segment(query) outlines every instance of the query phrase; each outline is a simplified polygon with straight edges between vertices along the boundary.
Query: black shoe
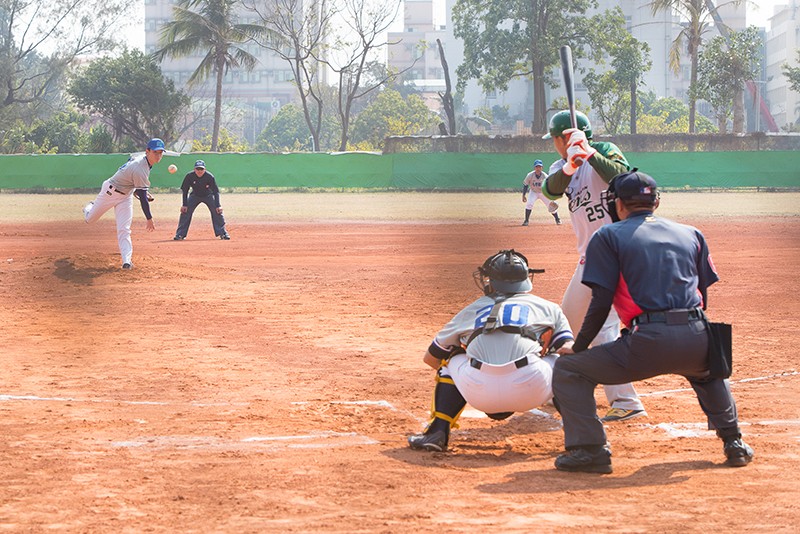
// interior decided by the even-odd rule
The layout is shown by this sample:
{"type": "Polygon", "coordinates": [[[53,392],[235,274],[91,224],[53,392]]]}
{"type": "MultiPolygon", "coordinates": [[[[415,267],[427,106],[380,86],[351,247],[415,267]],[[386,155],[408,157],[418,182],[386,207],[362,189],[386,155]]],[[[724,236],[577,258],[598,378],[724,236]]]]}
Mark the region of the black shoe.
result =
{"type": "Polygon", "coordinates": [[[127,270],[131,270],[132,268],[132,264],[130,263],[125,263],[122,265],[122,269],[127,270]]]}
{"type": "Polygon", "coordinates": [[[224,240],[230,240],[230,238],[229,234],[226,233],[219,236],[219,239],[224,240]]]}
{"type": "Polygon", "coordinates": [[[581,472],[607,474],[612,473],[611,458],[611,452],[607,446],[602,446],[593,452],[586,448],[575,448],[565,453],[558,456],[555,462],[556,469],[564,471],[575,472],[581,472]]]}
{"type": "Polygon", "coordinates": [[[183,240],[186,238],[183,236],[177,235],[175,236],[174,236],[173,240],[178,241],[183,240]]]}
{"type": "Polygon", "coordinates": [[[413,449],[418,450],[425,450],[435,452],[442,452],[446,451],[448,444],[448,435],[443,431],[439,430],[434,432],[414,435],[408,437],[409,446],[413,449]]]}
{"type": "Polygon", "coordinates": [[[724,452],[726,456],[726,465],[733,467],[740,467],[745,466],[752,461],[754,454],[754,450],[739,438],[729,440],[724,443],[724,452]]]}

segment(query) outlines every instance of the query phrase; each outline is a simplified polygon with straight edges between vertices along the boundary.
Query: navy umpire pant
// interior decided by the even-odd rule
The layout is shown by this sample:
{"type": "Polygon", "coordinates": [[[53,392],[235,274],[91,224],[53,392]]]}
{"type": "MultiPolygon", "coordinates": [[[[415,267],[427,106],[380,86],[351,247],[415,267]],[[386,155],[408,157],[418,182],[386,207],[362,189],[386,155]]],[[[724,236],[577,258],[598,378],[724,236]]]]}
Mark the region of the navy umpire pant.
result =
{"type": "Polygon", "coordinates": [[[553,384],[554,396],[563,420],[566,449],[606,444],[606,434],[602,423],[598,418],[594,390],[598,384],[611,385],[637,381],[665,374],[678,374],[688,379],[708,420],[709,429],[727,429],[738,425],[737,411],[727,379],[708,379],[708,334],[704,320],[696,319],[683,324],[650,323],[637,325],[630,333],[611,343],[604,344],[573,355],[566,355],[557,359],[554,369],[553,384]]]}
{"type": "Polygon", "coordinates": [[[213,203],[214,195],[200,196],[189,194],[187,200],[187,209],[186,213],[181,213],[178,226],[176,233],[177,236],[186,237],[189,229],[194,211],[198,207],[200,203],[205,203],[210,211],[214,232],[217,237],[225,234],[225,221],[222,214],[217,213],[216,207],[213,203]]]}

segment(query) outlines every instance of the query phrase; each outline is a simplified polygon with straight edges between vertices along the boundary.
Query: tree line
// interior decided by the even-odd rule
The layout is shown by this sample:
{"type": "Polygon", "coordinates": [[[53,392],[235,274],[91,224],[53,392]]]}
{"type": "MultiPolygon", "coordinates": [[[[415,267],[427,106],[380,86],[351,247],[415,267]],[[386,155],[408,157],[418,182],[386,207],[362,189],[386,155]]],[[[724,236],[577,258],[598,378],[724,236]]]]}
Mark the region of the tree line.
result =
{"type": "MultiPolygon", "coordinates": [[[[386,31],[397,16],[401,4],[364,0],[179,0],[173,7],[173,18],[161,28],[158,50],[152,55],[119,47],[114,29],[131,14],[126,0],[56,0],[43,4],[35,0],[0,0],[0,152],[65,152],[125,150],[142,145],[155,131],[171,143],[193,125],[185,119],[211,115],[213,127],[207,138],[194,140],[194,150],[380,150],[385,136],[430,133],[468,133],[480,119],[497,125],[523,119],[534,135],[546,131],[548,112],[564,107],[563,99],[546,100],[547,91],[560,85],[558,47],[570,42],[575,58],[592,65],[581,72],[591,101],[578,105],[601,119],[595,130],[612,134],[726,131],[730,122],[733,132],[744,131],[743,87],[757,76],[760,38],[755,27],[709,39],[714,6],[706,0],[654,0],[648,4],[653,14],[667,10],[680,14],[684,23],[671,49],[671,67],[678,73],[682,53],[689,53],[691,76],[688,106],[673,98],[658,98],[643,85],[644,76],[652,66],[648,45],[630,35],[620,8],[588,16],[598,6],[595,0],[458,0],[453,9],[454,34],[465,43],[464,62],[456,68],[458,83],[454,94],[439,95],[452,117],[430,112],[403,72],[393,71],[376,58],[386,45],[386,31]],[[255,43],[281,58],[291,70],[298,103],[282,107],[250,147],[222,127],[225,75],[232,70],[252,70],[258,63],[247,47],[255,43]],[[517,78],[531,79],[534,97],[532,117],[513,117],[501,106],[476,110],[470,118],[463,114],[463,94],[467,80],[477,80],[484,91],[503,91],[517,78]],[[210,81],[214,88],[213,110],[198,110],[196,101],[161,73],[160,61],[188,56],[203,58],[187,82],[187,90],[210,81]],[[713,110],[714,123],[695,111],[699,100],[707,101],[713,110]],[[322,68],[333,74],[333,83],[323,83],[322,68]]],[[[785,65],[784,73],[797,91],[798,71],[785,65]]],[[[440,47],[444,69],[446,49],[440,47]]]]}

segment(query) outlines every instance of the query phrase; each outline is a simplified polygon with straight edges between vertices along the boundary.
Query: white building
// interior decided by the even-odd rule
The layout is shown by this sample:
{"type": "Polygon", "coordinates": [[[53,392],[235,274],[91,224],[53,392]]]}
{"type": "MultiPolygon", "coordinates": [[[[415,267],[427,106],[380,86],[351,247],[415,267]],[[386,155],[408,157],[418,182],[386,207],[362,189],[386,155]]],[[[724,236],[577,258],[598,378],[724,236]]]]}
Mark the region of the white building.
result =
{"type": "Polygon", "coordinates": [[[782,65],[787,64],[792,67],[799,67],[797,53],[800,42],[800,25],[798,25],[798,0],[789,0],[789,4],[776,7],[770,20],[771,30],[767,33],[765,83],[758,83],[761,89],[766,89],[766,98],[772,114],[779,128],[796,125],[800,119],[800,95],[795,91],[791,90],[788,79],[782,74],[782,65]]]}

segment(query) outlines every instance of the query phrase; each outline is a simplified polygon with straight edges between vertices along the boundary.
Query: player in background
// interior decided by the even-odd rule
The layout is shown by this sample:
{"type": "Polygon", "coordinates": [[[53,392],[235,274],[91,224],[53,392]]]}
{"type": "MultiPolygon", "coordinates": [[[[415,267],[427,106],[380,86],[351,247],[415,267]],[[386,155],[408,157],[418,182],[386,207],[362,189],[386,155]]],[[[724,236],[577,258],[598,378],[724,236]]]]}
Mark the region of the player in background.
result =
{"type": "Polygon", "coordinates": [[[193,172],[186,174],[181,187],[183,198],[182,206],[180,210],[179,224],[173,239],[177,241],[184,240],[187,235],[194,211],[202,203],[206,204],[210,212],[215,236],[228,241],[230,237],[225,228],[225,222],[220,200],[220,193],[213,174],[207,171],[203,160],[196,160],[193,172]]]}
{"type": "Polygon", "coordinates": [[[122,165],[112,177],[104,181],[95,200],[83,207],[84,218],[87,223],[94,223],[107,211],[113,207],[115,211],[117,234],[123,269],[132,269],[132,253],[131,226],[133,215],[133,197],[135,193],[140,202],[142,210],[147,220],[146,225],[147,231],[152,232],[155,228],[148,202],[153,198],[147,193],[150,186],[149,176],[152,167],[161,161],[165,148],[164,142],[158,138],[153,138],[148,143],[144,154],[132,156],[126,163],[122,165]]]}
{"type": "Polygon", "coordinates": [[[410,436],[407,441],[413,450],[443,451],[447,448],[451,427],[457,427],[456,422],[467,403],[496,420],[506,419],[516,412],[530,411],[552,399],[552,371],[556,356],[551,352],[558,348],[571,346],[573,339],[568,322],[558,305],[531,294],[532,286],[531,275],[542,270],[530,270],[525,256],[513,250],[502,250],[488,258],[474,273],[474,280],[484,294],[459,312],[437,334],[423,358],[424,362],[437,371],[431,421],[423,433],[410,436]]]}
{"type": "MultiPolygon", "coordinates": [[[[592,294],[590,289],[582,284],[586,249],[591,237],[597,229],[612,222],[601,204],[601,195],[612,178],[630,168],[624,155],[615,144],[607,142],[591,142],[592,131],[588,116],[576,111],[577,129],[572,129],[569,110],[557,112],[550,120],[549,131],[543,138],[552,138],[555,150],[562,158],[551,165],[549,173],[542,186],[542,192],[548,199],[555,200],[566,194],[573,231],[577,238],[578,264],[563,297],[561,306],[574,332],[580,329],[588,309],[592,294]]],[[[602,420],[606,422],[620,421],[647,415],[633,385],[629,384],[603,386],[611,408],[602,420]]],[[[615,341],[620,333],[620,323],[618,315],[613,309],[592,343],[596,345],[615,341]]]]}
{"type": "Polygon", "coordinates": [[[547,207],[549,212],[554,218],[557,225],[561,224],[557,211],[559,206],[555,201],[548,199],[542,194],[542,184],[547,175],[543,170],[543,161],[538,159],[534,161],[534,170],[527,175],[523,182],[522,197],[522,202],[525,203],[525,217],[522,226],[528,226],[530,216],[533,206],[538,199],[547,207]]]}

